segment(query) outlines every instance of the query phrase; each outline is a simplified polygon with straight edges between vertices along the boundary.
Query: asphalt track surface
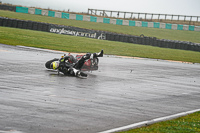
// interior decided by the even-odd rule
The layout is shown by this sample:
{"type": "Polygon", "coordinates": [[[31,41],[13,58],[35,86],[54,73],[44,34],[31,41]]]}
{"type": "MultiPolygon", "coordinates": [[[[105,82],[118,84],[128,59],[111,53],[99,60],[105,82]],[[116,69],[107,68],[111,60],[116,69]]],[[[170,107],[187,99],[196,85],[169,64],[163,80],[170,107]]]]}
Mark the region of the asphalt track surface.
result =
{"type": "Polygon", "coordinates": [[[190,64],[149,59],[139,59],[121,58],[114,56],[105,56],[100,58],[99,71],[87,72],[89,76],[85,79],[61,75],[59,75],[54,71],[47,70],[44,66],[46,61],[54,58],[58,58],[64,53],[45,50],[31,49],[0,44],[0,131],[16,131],[26,133],[90,133],[99,132],[157,118],[167,116],[186,111],[194,110],[200,108],[200,64],[190,64]]]}

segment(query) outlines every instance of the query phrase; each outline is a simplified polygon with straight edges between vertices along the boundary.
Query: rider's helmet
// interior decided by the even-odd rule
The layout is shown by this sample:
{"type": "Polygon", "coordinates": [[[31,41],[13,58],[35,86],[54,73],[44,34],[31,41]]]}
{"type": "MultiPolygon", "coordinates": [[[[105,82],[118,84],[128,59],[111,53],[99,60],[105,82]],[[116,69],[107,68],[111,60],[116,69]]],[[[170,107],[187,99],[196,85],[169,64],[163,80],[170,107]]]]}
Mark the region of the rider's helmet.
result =
{"type": "Polygon", "coordinates": [[[55,70],[58,69],[59,65],[59,62],[57,61],[55,61],[50,64],[50,68],[55,70]]]}
{"type": "Polygon", "coordinates": [[[91,55],[91,53],[86,53],[85,58],[85,59],[89,59],[91,55]]]}

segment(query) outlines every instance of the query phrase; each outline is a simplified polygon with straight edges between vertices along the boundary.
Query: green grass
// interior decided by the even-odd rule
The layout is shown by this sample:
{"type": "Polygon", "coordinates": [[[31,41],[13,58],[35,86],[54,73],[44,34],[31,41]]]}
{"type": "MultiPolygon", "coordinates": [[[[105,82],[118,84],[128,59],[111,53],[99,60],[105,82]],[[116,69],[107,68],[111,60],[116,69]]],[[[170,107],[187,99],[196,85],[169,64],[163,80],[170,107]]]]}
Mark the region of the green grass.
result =
{"type": "Polygon", "coordinates": [[[182,117],[172,120],[162,122],[153,124],[149,126],[144,127],[130,130],[129,131],[119,132],[122,133],[199,133],[200,131],[200,112],[198,112],[182,117]]]}
{"type": "Polygon", "coordinates": [[[36,15],[30,14],[19,13],[8,11],[0,10],[0,16],[4,17],[20,19],[25,20],[30,20],[39,22],[43,22],[61,25],[73,26],[82,28],[89,29],[99,30],[112,32],[119,33],[127,34],[131,35],[135,35],[140,36],[138,35],[144,34],[145,36],[156,37],[160,39],[180,40],[181,41],[188,41],[196,43],[200,43],[200,32],[192,31],[182,31],[176,30],[160,29],[156,28],[138,27],[127,26],[108,24],[83,21],[72,20],[60,18],[56,18],[47,16],[36,15]]]}
{"type": "Polygon", "coordinates": [[[20,29],[5,27],[0,27],[0,43],[12,45],[19,45],[36,47],[41,48],[60,50],[64,51],[73,52],[94,52],[99,51],[103,48],[106,54],[115,55],[127,56],[138,57],[151,58],[158,59],[171,60],[182,61],[187,62],[200,63],[200,52],[172,49],[162,48],[150,46],[133,44],[129,43],[116,42],[112,41],[100,40],[82,37],[63,35],[45,32],[36,31],[20,29]]]}

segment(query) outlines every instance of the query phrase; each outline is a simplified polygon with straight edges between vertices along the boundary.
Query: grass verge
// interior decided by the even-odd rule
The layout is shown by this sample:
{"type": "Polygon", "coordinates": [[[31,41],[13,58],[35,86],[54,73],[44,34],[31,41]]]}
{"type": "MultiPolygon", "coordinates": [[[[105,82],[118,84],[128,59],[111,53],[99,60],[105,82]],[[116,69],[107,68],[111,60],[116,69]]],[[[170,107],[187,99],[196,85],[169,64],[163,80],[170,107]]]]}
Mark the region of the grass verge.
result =
{"type": "Polygon", "coordinates": [[[42,48],[58,50],[66,51],[71,52],[95,52],[104,49],[104,50],[106,54],[115,55],[127,56],[136,57],[151,58],[155,59],[172,60],[187,62],[200,63],[200,52],[172,49],[162,48],[150,46],[133,44],[129,43],[116,42],[112,41],[100,40],[82,37],[80,37],[65,35],[56,34],[44,32],[28,30],[20,29],[5,27],[0,27],[0,43],[4,44],[15,45],[19,45],[35,47],[42,48]]]}
{"type": "Polygon", "coordinates": [[[154,132],[159,133],[199,133],[200,131],[200,112],[195,112],[197,113],[190,114],[186,116],[182,117],[172,120],[156,123],[149,126],[144,127],[130,130],[129,131],[119,132],[122,133],[156,133],[154,132]]]}
{"type": "Polygon", "coordinates": [[[39,22],[43,22],[61,25],[64,25],[78,27],[82,28],[89,29],[99,30],[112,32],[119,33],[127,34],[131,35],[135,35],[140,36],[138,35],[144,34],[145,36],[156,37],[159,39],[168,39],[173,40],[188,41],[196,43],[200,43],[200,32],[190,31],[170,30],[166,29],[152,28],[142,27],[128,26],[109,24],[101,23],[82,21],[65,19],[61,18],[57,18],[46,16],[30,14],[19,13],[8,11],[0,10],[0,16],[4,17],[13,18],[24,20],[30,20],[39,22]]]}

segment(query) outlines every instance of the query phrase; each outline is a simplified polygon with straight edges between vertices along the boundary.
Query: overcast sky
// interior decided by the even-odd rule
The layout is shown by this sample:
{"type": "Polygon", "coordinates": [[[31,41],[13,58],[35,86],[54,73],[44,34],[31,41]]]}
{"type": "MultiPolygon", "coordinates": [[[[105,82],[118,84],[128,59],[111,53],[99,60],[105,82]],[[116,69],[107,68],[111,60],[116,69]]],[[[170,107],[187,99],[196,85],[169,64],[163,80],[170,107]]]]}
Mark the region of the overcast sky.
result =
{"type": "Polygon", "coordinates": [[[147,13],[169,14],[181,15],[200,16],[200,0],[0,0],[4,3],[8,3],[18,5],[26,6],[31,7],[29,6],[44,8],[49,8],[57,10],[61,10],[61,11],[70,9],[70,11],[79,12],[87,12],[88,8],[97,9],[111,10],[120,11],[136,12],[147,13]]]}

